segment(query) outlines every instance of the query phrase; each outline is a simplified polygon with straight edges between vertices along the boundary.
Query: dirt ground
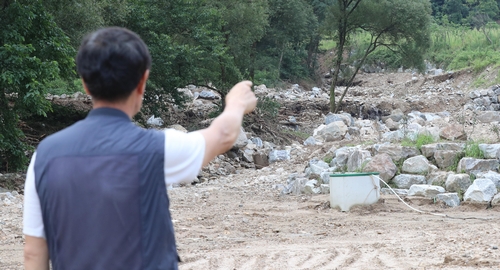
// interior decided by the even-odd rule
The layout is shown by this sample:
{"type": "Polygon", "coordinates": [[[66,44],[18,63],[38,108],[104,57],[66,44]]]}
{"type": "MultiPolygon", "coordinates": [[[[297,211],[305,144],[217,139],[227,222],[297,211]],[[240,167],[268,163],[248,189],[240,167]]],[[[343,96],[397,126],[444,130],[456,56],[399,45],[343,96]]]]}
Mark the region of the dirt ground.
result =
{"type": "MultiPolygon", "coordinates": [[[[446,218],[416,213],[405,206],[394,196],[384,195],[379,202],[371,206],[353,207],[349,213],[329,208],[328,195],[304,196],[281,196],[275,185],[284,184],[289,173],[297,170],[292,163],[282,163],[260,170],[242,170],[238,174],[193,186],[173,188],[169,193],[179,253],[183,261],[180,265],[181,270],[194,269],[500,269],[500,209],[483,206],[464,205],[451,209],[424,199],[412,197],[406,200],[413,206],[423,210],[447,214],[456,218],[446,218]]],[[[0,233],[0,269],[22,269],[22,254],[23,242],[21,230],[21,210],[13,204],[1,207],[4,228],[0,233]],[[7,215],[15,223],[5,221],[7,215]]]]}
{"type": "MultiPolygon", "coordinates": [[[[313,149],[308,149],[302,158],[275,164],[261,170],[240,169],[237,174],[218,178],[193,186],[177,187],[168,191],[170,198],[178,248],[181,259],[180,269],[413,269],[500,269],[500,208],[465,204],[453,209],[422,198],[405,198],[409,204],[422,210],[450,215],[455,219],[417,213],[408,208],[394,196],[384,195],[375,205],[354,207],[347,213],[329,207],[328,195],[301,196],[281,195],[277,187],[285,183],[291,173],[302,172],[313,149]]],[[[22,195],[17,195],[8,205],[0,201],[0,269],[23,269],[22,195]]],[[[405,87],[405,82],[411,79],[411,74],[393,74],[385,75],[373,74],[359,77],[366,82],[363,87],[353,88],[353,97],[359,93],[374,99],[381,92],[391,91],[397,96],[418,95],[421,90],[420,86],[405,87]]],[[[310,118],[318,121],[306,120],[312,128],[321,123],[321,107],[310,118]]],[[[466,76],[452,82],[457,87],[470,84],[471,76],[466,76]]],[[[462,107],[451,104],[442,110],[452,111],[462,107]]],[[[423,102],[428,110],[436,109],[434,105],[423,102]]],[[[455,100],[451,93],[443,93],[443,97],[455,100]]],[[[305,119],[308,113],[289,109],[293,113],[300,112],[305,119]]]]}

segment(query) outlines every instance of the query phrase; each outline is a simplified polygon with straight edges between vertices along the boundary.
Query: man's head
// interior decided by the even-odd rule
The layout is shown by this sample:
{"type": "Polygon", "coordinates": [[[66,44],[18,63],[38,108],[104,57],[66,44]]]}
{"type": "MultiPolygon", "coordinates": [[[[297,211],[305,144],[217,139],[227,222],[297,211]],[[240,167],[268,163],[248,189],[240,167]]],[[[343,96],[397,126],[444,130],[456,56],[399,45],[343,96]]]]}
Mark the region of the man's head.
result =
{"type": "Polygon", "coordinates": [[[76,60],[78,73],[82,78],[88,91],[94,100],[112,103],[123,101],[127,99],[130,95],[138,86],[140,82],[144,82],[151,65],[151,57],[145,44],[138,35],[124,28],[112,27],[98,30],[85,37],[80,47],[76,60]]]}

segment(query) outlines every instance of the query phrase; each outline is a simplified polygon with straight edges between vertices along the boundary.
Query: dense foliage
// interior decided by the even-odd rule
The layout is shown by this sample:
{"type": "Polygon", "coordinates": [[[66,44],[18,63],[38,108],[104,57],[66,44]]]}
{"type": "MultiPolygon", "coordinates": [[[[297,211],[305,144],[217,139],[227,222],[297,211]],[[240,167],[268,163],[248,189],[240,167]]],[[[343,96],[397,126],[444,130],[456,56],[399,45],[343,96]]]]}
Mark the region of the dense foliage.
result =
{"type": "MultiPolygon", "coordinates": [[[[148,45],[153,58],[153,63],[145,99],[147,113],[157,113],[163,111],[167,102],[182,104],[184,98],[175,90],[188,84],[204,85],[224,94],[236,81],[249,78],[256,84],[272,85],[280,81],[297,81],[303,79],[314,79],[317,72],[317,57],[322,39],[333,37],[333,46],[349,57],[340,61],[342,67],[346,63],[357,70],[364,61],[377,61],[381,59],[395,66],[420,67],[424,56],[434,61],[451,65],[458,60],[432,50],[457,50],[440,41],[440,31],[444,28],[478,29],[490,47],[485,51],[495,53],[496,35],[490,31],[500,17],[499,0],[310,0],[40,0],[0,0],[0,124],[0,170],[15,170],[26,164],[27,147],[18,126],[21,118],[31,114],[43,115],[50,110],[50,104],[43,98],[46,93],[61,93],[81,90],[74,66],[74,57],[79,44],[84,35],[100,27],[111,26],[127,27],[138,33],[148,45]],[[349,26],[343,48],[339,48],[338,22],[342,15],[337,11],[340,2],[351,3],[362,3],[347,22],[349,26]],[[428,15],[431,5],[435,24],[431,44],[431,54],[424,52],[429,45],[428,15]]],[[[470,55],[462,55],[461,59],[469,59],[478,55],[484,58],[478,65],[482,66],[491,63],[490,53],[483,57],[479,51],[470,55]]],[[[465,60],[453,65],[458,66],[473,60],[465,60]]]]}

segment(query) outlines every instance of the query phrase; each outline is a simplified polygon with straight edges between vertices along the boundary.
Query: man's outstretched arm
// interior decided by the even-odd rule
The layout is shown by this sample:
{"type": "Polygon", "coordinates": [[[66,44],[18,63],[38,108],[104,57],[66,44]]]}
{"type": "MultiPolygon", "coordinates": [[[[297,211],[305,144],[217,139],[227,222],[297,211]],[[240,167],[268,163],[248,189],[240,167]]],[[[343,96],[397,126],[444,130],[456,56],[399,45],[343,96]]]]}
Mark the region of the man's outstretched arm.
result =
{"type": "Polygon", "coordinates": [[[24,254],[24,264],[26,270],[49,270],[49,254],[46,240],[43,238],[35,237],[26,235],[25,241],[24,254]]]}
{"type": "Polygon", "coordinates": [[[244,115],[254,110],[257,103],[257,99],[251,89],[252,83],[249,81],[244,81],[235,85],[227,95],[226,98],[226,106],[222,114],[217,117],[208,128],[200,131],[205,140],[205,152],[203,162],[203,166],[207,165],[210,161],[218,155],[226,152],[231,149],[239,134],[242,121],[244,115]]]}

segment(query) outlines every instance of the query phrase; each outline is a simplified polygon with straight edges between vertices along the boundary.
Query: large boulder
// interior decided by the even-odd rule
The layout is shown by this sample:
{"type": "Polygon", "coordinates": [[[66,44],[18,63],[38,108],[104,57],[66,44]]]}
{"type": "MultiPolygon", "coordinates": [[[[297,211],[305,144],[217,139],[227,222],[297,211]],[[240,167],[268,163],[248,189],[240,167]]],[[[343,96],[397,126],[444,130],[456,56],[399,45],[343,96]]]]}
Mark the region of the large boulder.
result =
{"type": "Polygon", "coordinates": [[[472,185],[468,188],[464,195],[464,201],[468,201],[478,203],[486,203],[490,202],[497,192],[497,190],[493,182],[488,179],[481,178],[475,180],[472,185]]]}
{"type": "Polygon", "coordinates": [[[500,113],[496,111],[486,111],[477,116],[477,120],[483,123],[499,122],[500,120],[500,113]]]}
{"type": "Polygon", "coordinates": [[[397,171],[397,167],[394,163],[391,158],[388,154],[383,153],[381,154],[375,155],[366,165],[363,169],[364,172],[378,172],[380,173],[379,177],[385,181],[387,182],[394,177],[397,171]]]}
{"type": "Polygon", "coordinates": [[[466,191],[472,183],[469,175],[467,174],[449,174],[446,180],[445,187],[447,191],[452,192],[456,192],[458,193],[466,191]]]}
{"type": "Polygon", "coordinates": [[[454,165],[456,160],[459,153],[453,150],[436,150],[434,154],[434,158],[437,165],[440,169],[448,169],[454,165]]]}
{"type": "Polygon", "coordinates": [[[448,175],[453,174],[452,172],[439,171],[435,171],[430,173],[426,176],[427,182],[427,184],[432,185],[445,187],[445,184],[448,177],[448,175]]]}
{"type": "Polygon", "coordinates": [[[437,195],[437,200],[444,202],[447,206],[454,207],[456,207],[460,205],[460,199],[457,193],[442,193],[437,195]]]}
{"type": "Polygon", "coordinates": [[[497,194],[493,197],[493,198],[491,202],[492,206],[500,206],[500,193],[499,193],[497,194]]]}
{"type": "Polygon", "coordinates": [[[478,159],[467,157],[461,159],[459,163],[457,168],[457,172],[462,172],[469,173],[469,174],[476,171],[497,171],[499,166],[499,161],[496,159],[478,159]]]}
{"type": "Polygon", "coordinates": [[[490,159],[499,159],[500,155],[500,144],[479,144],[479,148],[483,153],[485,158],[490,159]]]}
{"type": "Polygon", "coordinates": [[[335,114],[329,113],[325,118],[325,125],[329,125],[331,123],[335,122],[340,121],[344,122],[345,125],[349,127],[349,126],[353,126],[355,122],[351,115],[346,113],[340,114],[335,114]]]}
{"type": "Polygon", "coordinates": [[[465,144],[463,143],[456,143],[448,142],[446,143],[437,143],[436,146],[436,150],[449,150],[459,152],[463,151],[465,148],[465,144]]]}
{"type": "Polygon", "coordinates": [[[325,142],[338,141],[343,139],[348,129],[344,122],[340,121],[336,121],[331,123],[327,125],[322,129],[317,132],[318,136],[325,142]]]}
{"type": "Polygon", "coordinates": [[[440,133],[440,137],[444,139],[452,141],[457,140],[463,140],[467,139],[464,130],[462,126],[457,124],[450,124],[442,129],[441,129],[440,133]]]}
{"type": "Polygon", "coordinates": [[[367,164],[371,158],[371,155],[369,151],[360,149],[355,149],[351,154],[348,159],[347,165],[347,169],[349,172],[353,172],[361,170],[363,166],[367,164]]]}
{"type": "Polygon", "coordinates": [[[240,131],[236,141],[233,146],[233,148],[243,148],[247,145],[248,141],[248,138],[243,127],[240,127],[240,131]]]}
{"type": "Polygon", "coordinates": [[[343,147],[334,151],[334,157],[329,165],[338,169],[347,166],[348,159],[352,152],[356,150],[358,148],[352,147],[343,147]]]}
{"type": "Polygon", "coordinates": [[[420,155],[419,150],[415,147],[405,147],[400,145],[392,144],[375,144],[373,147],[374,152],[373,154],[375,155],[384,153],[389,155],[394,162],[397,162],[407,158],[415,156],[420,155]]]}
{"type": "Polygon", "coordinates": [[[313,179],[314,180],[310,180],[305,183],[304,188],[302,192],[305,194],[317,194],[321,193],[321,189],[319,183],[318,185],[318,181],[313,179]]]}
{"type": "Polygon", "coordinates": [[[424,185],[412,185],[409,190],[408,193],[409,196],[423,196],[429,198],[436,198],[438,194],[446,192],[444,188],[440,186],[424,185]]]}
{"type": "Polygon", "coordinates": [[[426,174],[428,173],[430,169],[430,165],[428,161],[423,155],[419,155],[419,156],[412,157],[407,159],[403,162],[402,171],[403,173],[412,174],[426,174]]]}
{"type": "Polygon", "coordinates": [[[313,159],[309,161],[309,168],[311,169],[311,173],[314,174],[319,175],[324,171],[329,169],[329,164],[322,160],[314,159],[313,159]]]}
{"type": "Polygon", "coordinates": [[[480,178],[484,178],[489,179],[493,182],[498,189],[500,189],[500,174],[496,172],[492,171],[487,171],[489,172],[478,172],[473,175],[477,178],[476,179],[480,178]]]}
{"type": "Polygon", "coordinates": [[[279,161],[285,161],[290,160],[290,152],[286,150],[272,150],[269,154],[269,162],[272,163],[279,161]]]}
{"type": "Polygon", "coordinates": [[[426,180],[425,176],[419,175],[403,174],[401,174],[394,177],[392,182],[397,186],[397,188],[403,189],[407,189],[416,184],[426,184],[426,180]]]}
{"type": "Polygon", "coordinates": [[[437,148],[437,144],[435,142],[434,144],[422,145],[421,148],[422,155],[426,157],[427,158],[433,157],[437,148]]]}

